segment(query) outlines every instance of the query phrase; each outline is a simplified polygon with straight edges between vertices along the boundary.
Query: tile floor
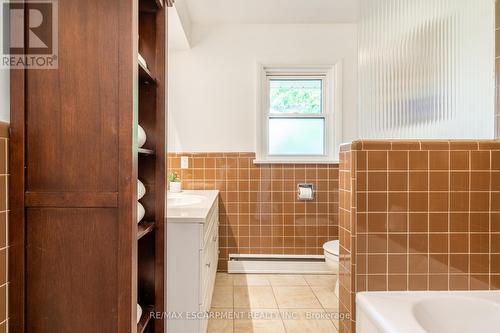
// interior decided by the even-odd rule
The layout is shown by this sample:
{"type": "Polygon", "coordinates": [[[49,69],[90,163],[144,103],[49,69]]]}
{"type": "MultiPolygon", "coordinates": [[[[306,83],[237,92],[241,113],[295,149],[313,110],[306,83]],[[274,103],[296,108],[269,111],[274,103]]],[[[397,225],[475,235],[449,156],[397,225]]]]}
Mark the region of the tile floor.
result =
{"type": "Polygon", "coordinates": [[[218,273],[212,303],[212,317],[208,324],[208,333],[337,333],[338,323],[337,315],[338,311],[338,300],[334,292],[335,283],[337,278],[335,275],[255,275],[218,273]]]}

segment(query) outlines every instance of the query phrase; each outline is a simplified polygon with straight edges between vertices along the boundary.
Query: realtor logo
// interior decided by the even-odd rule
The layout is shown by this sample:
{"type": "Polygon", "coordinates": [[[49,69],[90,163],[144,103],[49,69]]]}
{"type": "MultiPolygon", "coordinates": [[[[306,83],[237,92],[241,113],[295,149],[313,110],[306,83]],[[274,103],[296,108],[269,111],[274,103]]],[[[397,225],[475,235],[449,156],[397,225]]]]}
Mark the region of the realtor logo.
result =
{"type": "Polygon", "coordinates": [[[11,0],[8,2],[4,0],[2,8],[3,13],[2,18],[3,23],[1,36],[3,40],[3,51],[0,68],[53,69],[58,68],[58,43],[57,34],[58,30],[57,9],[57,0],[43,0],[31,1],[11,0]]]}

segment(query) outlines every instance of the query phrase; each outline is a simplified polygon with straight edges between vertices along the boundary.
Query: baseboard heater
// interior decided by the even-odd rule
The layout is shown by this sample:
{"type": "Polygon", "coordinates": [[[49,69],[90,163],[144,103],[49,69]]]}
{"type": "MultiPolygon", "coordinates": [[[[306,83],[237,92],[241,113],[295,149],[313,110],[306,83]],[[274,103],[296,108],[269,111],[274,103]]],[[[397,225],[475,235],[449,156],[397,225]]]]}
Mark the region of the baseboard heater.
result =
{"type": "Polygon", "coordinates": [[[230,254],[228,264],[228,273],[283,274],[332,274],[326,263],[323,255],[266,255],[260,254],[256,255],[246,254],[230,254]]]}

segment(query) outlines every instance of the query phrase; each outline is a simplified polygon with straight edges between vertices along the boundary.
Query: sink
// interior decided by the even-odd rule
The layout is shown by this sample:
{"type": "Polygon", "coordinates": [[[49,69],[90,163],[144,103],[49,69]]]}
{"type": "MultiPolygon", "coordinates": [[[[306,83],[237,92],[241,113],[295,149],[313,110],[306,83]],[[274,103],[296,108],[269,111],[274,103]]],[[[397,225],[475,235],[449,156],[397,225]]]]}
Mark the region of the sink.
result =
{"type": "Polygon", "coordinates": [[[194,195],[190,194],[174,193],[168,193],[167,198],[167,207],[181,207],[199,204],[205,200],[206,199],[202,196],[194,195]]]}

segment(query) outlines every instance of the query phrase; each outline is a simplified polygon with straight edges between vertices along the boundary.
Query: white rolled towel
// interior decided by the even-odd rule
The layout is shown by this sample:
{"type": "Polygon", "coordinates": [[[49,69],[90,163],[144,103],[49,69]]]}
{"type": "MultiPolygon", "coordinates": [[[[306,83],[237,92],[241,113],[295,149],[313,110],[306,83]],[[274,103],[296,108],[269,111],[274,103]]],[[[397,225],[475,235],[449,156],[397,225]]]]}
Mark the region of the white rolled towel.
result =
{"type": "Polygon", "coordinates": [[[142,315],[143,310],[142,309],[140,305],[138,303],[137,306],[137,322],[138,324],[142,315]]]}
{"type": "Polygon", "coordinates": [[[146,189],[143,183],[139,180],[138,179],[137,188],[137,199],[139,200],[143,198],[146,193],[146,189]]]}
{"type": "Polygon", "coordinates": [[[145,209],[141,203],[139,201],[137,204],[137,223],[141,223],[140,222],[144,217],[145,213],[145,209]]]}
{"type": "Polygon", "coordinates": [[[146,60],[144,58],[141,54],[138,54],[138,61],[146,68],[148,68],[146,60]]]}
{"type": "Polygon", "coordinates": [[[146,133],[143,128],[139,125],[138,126],[138,147],[140,148],[145,144],[146,140],[146,133]]]}

